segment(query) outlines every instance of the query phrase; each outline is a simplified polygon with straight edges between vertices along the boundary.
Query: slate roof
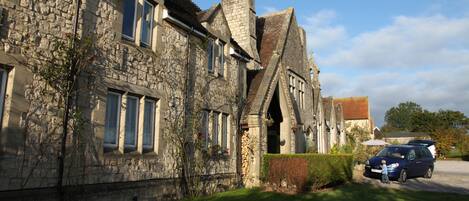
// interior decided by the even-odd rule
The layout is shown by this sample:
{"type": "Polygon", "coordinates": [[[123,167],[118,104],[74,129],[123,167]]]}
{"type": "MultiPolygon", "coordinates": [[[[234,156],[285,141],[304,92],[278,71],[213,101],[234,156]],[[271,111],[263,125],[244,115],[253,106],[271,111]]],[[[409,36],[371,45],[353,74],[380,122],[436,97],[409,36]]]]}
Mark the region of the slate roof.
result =
{"type": "Polygon", "coordinates": [[[256,24],[257,47],[261,61],[262,70],[258,70],[255,72],[250,72],[252,78],[249,90],[248,92],[247,103],[245,110],[245,114],[258,114],[262,108],[263,100],[267,95],[267,90],[270,85],[274,75],[274,69],[268,69],[269,64],[273,68],[277,68],[277,64],[279,60],[279,57],[274,57],[275,52],[281,53],[284,47],[278,45],[278,41],[284,41],[286,37],[289,28],[288,24],[293,13],[293,9],[287,9],[267,16],[257,17],[256,24]]]}
{"type": "Polygon", "coordinates": [[[336,98],[334,99],[334,103],[335,105],[340,104],[342,105],[344,115],[344,119],[347,120],[369,119],[369,106],[368,97],[349,97],[347,98],[336,98]]]}
{"type": "Polygon", "coordinates": [[[286,15],[289,13],[284,11],[278,13],[272,14],[267,16],[259,17],[256,24],[257,45],[257,49],[258,49],[261,62],[261,66],[265,68],[268,67],[269,63],[275,49],[277,49],[277,45],[280,37],[279,30],[281,30],[283,26],[286,21],[286,15]]]}
{"type": "Polygon", "coordinates": [[[207,33],[207,31],[201,24],[198,20],[197,13],[201,12],[201,10],[196,4],[189,0],[168,0],[170,1],[165,1],[164,4],[168,10],[169,13],[172,17],[176,18],[184,23],[193,27],[202,33],[207,33]]]}
{"type": "Polygon", "coordinates": [[[219,3],[215,5],[214,5],[208,9],[207,10],[198,12],[197,14],[199,22],[205,22],[209,21],[214,14],[216,10],[220,8],[221,6],[221,4],[219,3]]]}

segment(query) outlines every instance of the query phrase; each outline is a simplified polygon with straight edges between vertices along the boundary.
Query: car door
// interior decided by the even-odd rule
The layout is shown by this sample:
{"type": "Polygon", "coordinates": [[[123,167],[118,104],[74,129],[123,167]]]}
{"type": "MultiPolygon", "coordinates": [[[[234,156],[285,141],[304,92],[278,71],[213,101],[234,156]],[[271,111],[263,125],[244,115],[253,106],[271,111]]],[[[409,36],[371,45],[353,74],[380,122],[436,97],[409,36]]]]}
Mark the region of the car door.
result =
{"type": "Polygon", "coordinates": [[[425,148],[426,149],[425,147],[420,147],[416,149],[415,148],[416,154],[415,164],[416,168],[416,172],[414,176],[422,176],[425,174],[427,166],[428,160],[427,162],[426,154],[423,149],[425,148]]]}
{"type": "Polygon", "coordinates": [[[427,169],[427,168],[435,166],[434,165],[434,159],[432,154],[428,148],[424,148],[425,149],[422,149],[423,154],[424,152],[424,164],[425,162],[424,171],[428,170],[427,169]]]}
{"type": "Polygon", "coordinates": [[[417,175],[419,170],[417,162],[417,158],[415,149],[411,149],[408,153],[407,156],[408,165],[407,166],[407,173],[409,177],[412,177],[417,175]]]}

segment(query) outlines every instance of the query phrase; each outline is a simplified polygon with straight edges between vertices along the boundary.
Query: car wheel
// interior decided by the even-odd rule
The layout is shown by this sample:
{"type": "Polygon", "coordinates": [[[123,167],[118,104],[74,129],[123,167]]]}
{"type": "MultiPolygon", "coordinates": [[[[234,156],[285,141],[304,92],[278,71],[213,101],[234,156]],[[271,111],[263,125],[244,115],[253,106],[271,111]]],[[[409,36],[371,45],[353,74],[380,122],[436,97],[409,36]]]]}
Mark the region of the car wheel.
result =
{"type": "Polygon", "coordinates": [[[430,167],[429,167],[426,172],[424,176],[424,178],[431,178],[432,177],[433,169],[430,167]]]}
{"type": "Polygon", "coordinates": [[[407,180],[407,173],[405,169],[404,169],[402,170],[401,170],[399,178],[399,182],[401,183],[405,183],[407,180]]]}

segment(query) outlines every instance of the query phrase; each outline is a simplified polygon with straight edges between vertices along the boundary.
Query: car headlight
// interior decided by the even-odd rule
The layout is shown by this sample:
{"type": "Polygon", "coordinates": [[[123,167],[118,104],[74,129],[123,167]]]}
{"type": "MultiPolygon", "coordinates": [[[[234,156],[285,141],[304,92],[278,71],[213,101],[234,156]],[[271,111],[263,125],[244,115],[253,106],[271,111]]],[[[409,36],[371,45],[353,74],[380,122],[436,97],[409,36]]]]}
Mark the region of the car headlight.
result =
{"type": "Polygon", "coordinates": [[[399,163],[395,163],[391,164],[387,167],[390,169],[394,169],[398,167],[399,167],[399,163]]]}
{"type": "Polygon", "coordinates": [[[366,160],[365,165],[370,165],[370,164],[369,160],[366,160]]]}

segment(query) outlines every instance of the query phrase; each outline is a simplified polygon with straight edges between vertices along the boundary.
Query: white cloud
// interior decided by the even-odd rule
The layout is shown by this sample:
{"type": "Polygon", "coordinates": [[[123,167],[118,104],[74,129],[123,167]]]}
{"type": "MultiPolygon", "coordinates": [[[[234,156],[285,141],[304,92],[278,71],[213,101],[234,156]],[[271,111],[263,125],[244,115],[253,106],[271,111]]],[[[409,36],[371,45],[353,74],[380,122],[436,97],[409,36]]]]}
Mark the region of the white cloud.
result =
{"type": "Polygon", "coordinates": [[[395,18],[392,24],[375,31],[364,33],[349,39],[350,42],[342,46],[333,54],[321,57],[320,63],[327,65],[366,68],[408,68],[463,65],[469,63],[469,21],[469,17],[455,19],[446,17],[441,15],[435,15],[428,17],[412,17],[400,16],[395,18]]]}
{"type": "Polygon", "coordinates": [[[345,39],[347,35],[346,31],[344,27],[340,25],[332,25],[333,21],[337,18],[336,12],[332,10],[321,10],[313,15],[306,18],[306,23],[301,26],[306,30],[308,39],[308,48],[310,52],[312,50],[317,51],[325,50],[328,46],[337,45],[337,44],[345,39]]]}
{"type": "Polygon", "coordinates": [[[396,16],[391,23],[378,29],[360,33],[354,36],[349,36],[344,26],[334,23],[338,14],[331,10],[323,10],[307,18],[304,27],[308,34],[308,46],[316,52],[316,60],[322,71],[320,78],[324,96],[346,97],[351,96],[369,96],[372,114],[377,124],[382,125],[385,113],[388,109],[405,101],[413,101],[430,110],[446,109],[459,110],[469,116],[469,72],[469,15],[457,18],[452,18],[439,14],[434,13],[441,8],[435,6],[430,10],[431,16],[396,16]]]}
{"type": "Polygon", "coordinates": [[[279,12],[279,9],[275,7],[270,6],[266,6],[262,8],[264,12],[259,16],[262,16],[267,15],[272,13],[279,12]]]}
{"type": "Polygon", "coordinates": [[[465,112],[467,117],[469,113],[469,80],[467,77],[469,74],[469,65],[453,68],[437,68],[415,72],[410,70],[400,71],[386,71],[376,74],[364,74],[357,77],[346,77],[340,74],[332,73],[326,73],[321,79],[321,83],[323,87],[325,96],[332,95],[336,97],[359,96],[369,96],[372,114],[379,126],[383,123],[385,112],[391,107],[395,106],[401,102],[408,101],[413,101],[419,104],[423,107],[432,111],[436,111],[440,109],[450,109],[465,112]]]}

